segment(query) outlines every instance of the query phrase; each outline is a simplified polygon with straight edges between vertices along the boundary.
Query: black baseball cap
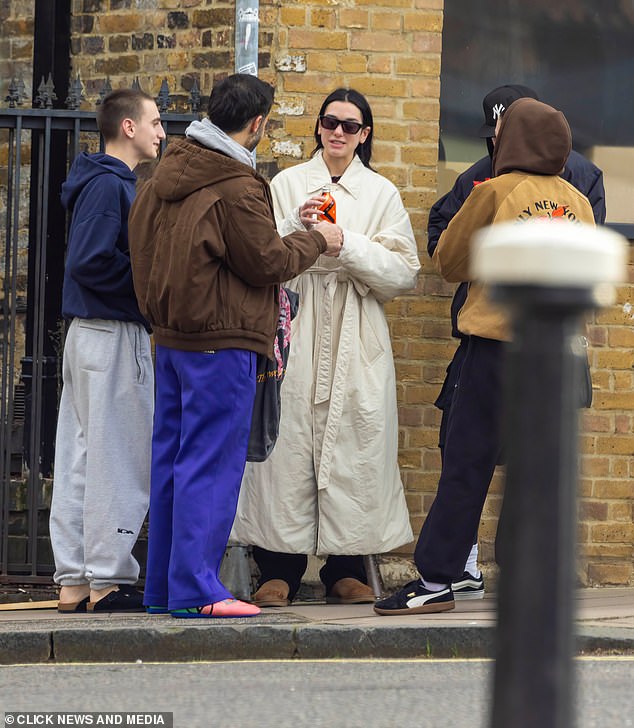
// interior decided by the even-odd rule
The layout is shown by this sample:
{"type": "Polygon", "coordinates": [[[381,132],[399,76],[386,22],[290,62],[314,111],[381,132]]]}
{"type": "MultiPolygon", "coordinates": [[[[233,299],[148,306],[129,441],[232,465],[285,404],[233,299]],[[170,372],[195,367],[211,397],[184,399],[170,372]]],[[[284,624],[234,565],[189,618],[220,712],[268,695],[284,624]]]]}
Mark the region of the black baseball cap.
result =
{"type": "Polygon", "coordinates": [[[539,100],[536,92],[527,86],[519,85],[504,85],[493,90],[486,95],[483,100],[483,106],[485,118],[485,123],[481,126],[478,136],[485,138],[495,136],[495,129],[498,119],[515,100],[527,97],[539,100]]]}

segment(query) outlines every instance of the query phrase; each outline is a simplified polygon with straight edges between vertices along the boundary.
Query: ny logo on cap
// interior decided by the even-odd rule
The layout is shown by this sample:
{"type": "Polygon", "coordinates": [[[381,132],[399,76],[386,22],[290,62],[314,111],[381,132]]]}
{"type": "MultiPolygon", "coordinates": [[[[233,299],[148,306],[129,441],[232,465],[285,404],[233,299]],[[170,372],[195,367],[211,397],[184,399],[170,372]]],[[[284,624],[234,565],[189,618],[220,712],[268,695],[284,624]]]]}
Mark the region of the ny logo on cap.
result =
{"type": "Polygon", "coordinates": [[[493,119],[494,121],[500,118],[502,114],[505,110],[505,106],[504,105],[500,103],[501,104],[495,104],[492,108],[493,115],[493,119]]]}

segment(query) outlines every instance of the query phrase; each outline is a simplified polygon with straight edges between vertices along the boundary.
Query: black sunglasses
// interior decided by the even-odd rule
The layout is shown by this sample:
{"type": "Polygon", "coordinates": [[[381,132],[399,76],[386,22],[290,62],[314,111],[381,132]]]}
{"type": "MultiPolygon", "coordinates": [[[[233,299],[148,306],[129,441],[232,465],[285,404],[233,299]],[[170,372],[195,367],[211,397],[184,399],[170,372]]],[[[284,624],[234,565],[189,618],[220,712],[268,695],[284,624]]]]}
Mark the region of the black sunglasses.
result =
{"type": "Polygon", "coordinates": [[[323,128],[327,130],[334,131],[340,124],[344,133],[352,135],[357,134],[364,126],[364,124],[358,122],[346,120],[341,120],[333,116],[327,115],[320,115],[319,119],[323,128]]]}

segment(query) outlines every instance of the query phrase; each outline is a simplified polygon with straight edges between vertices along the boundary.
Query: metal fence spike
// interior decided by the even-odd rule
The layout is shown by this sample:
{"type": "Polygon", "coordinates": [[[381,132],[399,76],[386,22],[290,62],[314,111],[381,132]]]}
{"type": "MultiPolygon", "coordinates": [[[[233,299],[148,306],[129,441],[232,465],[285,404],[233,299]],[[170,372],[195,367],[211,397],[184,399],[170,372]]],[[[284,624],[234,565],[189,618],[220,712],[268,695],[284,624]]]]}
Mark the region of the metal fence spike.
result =
{"type": "Polygon", "coordinates": [[[76,77],[71,85],[68,96],[65,103],[68,109],[73,110],[79,109],[83,100],[85,101],[84,88],[78,73],[76,77]]]}
{"type": "Polygon", "coordinates": [[[103,85],[99,93],[99,97],[95,105],[100,105],[108,94],[112,92],[112,87],[109,76],[107,77],[103,84],[103,85]]]}
{"type": "Polygon", "coordinates": [[[21,106],[28,97],[25,84],[21,76],[17,80],[17,88],[18,88],[17,92],[20,99],[16,103],[21,106]]]}
{"type": "Polygon", "coordinates": [[[36,102],[39,106],[39,108],[53,108],[53,101],[57,100],[57,96],[54,89],[54,84],[52,78],[50,71],[46,83],[43,76],[37,91],[36,102]]]}
{"type": "Polygon", "coordinates": [[[17,79],[13,78],[9,86],[8,91],[8,95],[4,98],[9,104],[9,108],[14,108],[21,103],[18,91],[18,84],[17,79]]]}
{"type": "Polygon", "coordinates": [[[162,113],[167,111],[170,105],[171,101],[168,84],[166,79],[163,79],[158,96],[157,95],[156,102],[160,112],[162,113]]]}
{"type": "Polygon", "coordinates": [[[200,88],[196,79],[194,79],[192,86],[190,90],[189,103],[192,113],[196,113],[200,110],[201,100],[200,88]]]}
{"type": "Polygon", "coordinates": [[[131,83],[131,88],[135,90],[142,90],[139,80],[138,76],[136,76],[132,84],[131,83]]]}

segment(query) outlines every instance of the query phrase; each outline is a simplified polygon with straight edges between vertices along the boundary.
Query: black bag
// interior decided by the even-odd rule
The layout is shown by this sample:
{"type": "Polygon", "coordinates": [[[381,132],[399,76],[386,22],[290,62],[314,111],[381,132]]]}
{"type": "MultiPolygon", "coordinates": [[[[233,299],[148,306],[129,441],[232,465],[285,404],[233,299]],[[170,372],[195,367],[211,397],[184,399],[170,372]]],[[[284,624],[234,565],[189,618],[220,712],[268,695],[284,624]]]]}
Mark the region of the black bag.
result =
{"type": "Polygon", "coordinates": [[[290,351],[290,321],[296,316],[299,305],[299,295],[290,289],[280,288],[280,312],[276,334],[275,361],[262,354],[257,354],[257,370],[256,389],[247,456],[247,461],[260,462],[266,460],[274,448],[279,432],[279,425],[281,413],[281,387],[284,377],[290,351]]]}

